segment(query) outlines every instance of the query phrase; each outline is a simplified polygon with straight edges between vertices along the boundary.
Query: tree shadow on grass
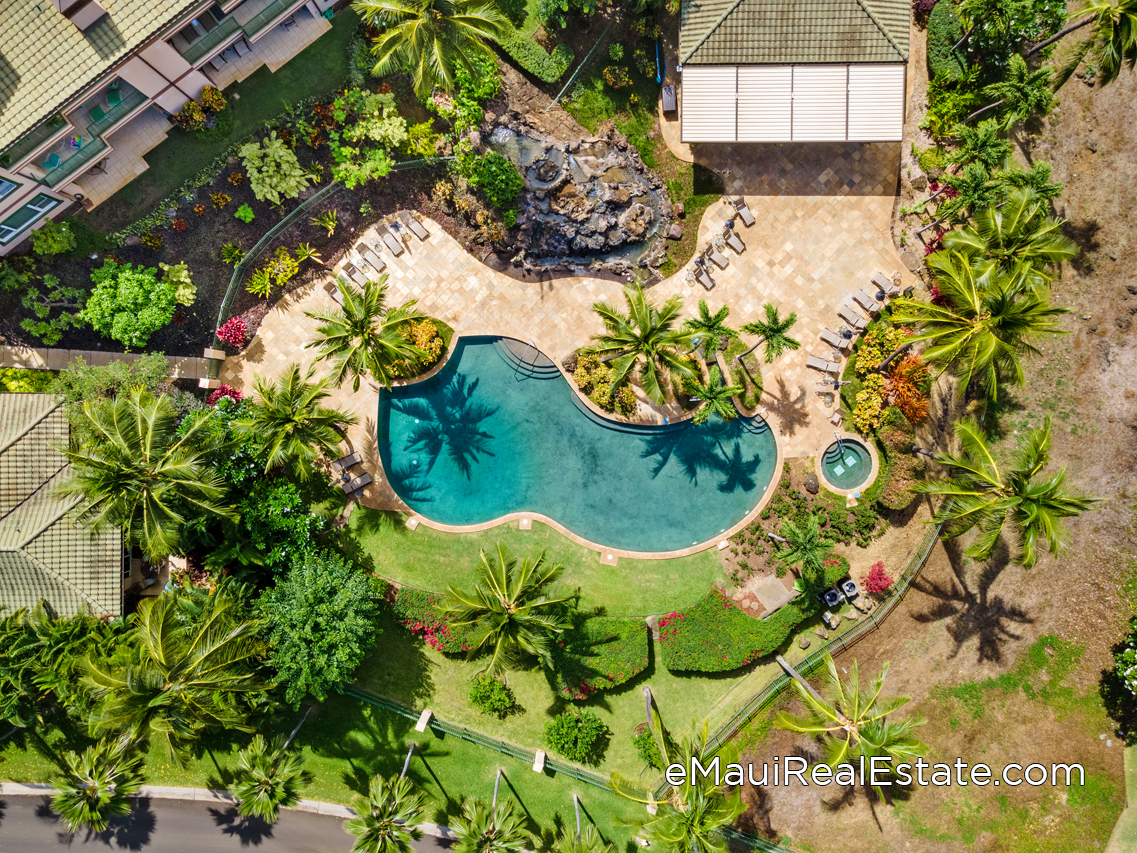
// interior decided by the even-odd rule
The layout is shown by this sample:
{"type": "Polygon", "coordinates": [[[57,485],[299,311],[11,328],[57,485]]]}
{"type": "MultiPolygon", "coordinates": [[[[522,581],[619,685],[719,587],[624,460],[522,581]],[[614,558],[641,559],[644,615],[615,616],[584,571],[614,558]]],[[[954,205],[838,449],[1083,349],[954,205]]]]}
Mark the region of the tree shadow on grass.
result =
{"type": "Polygon", "coordinates": [[[433,674],[436,665],[425,653],[424,640],[411,632],[396,620],[393,613],[385,608],[376,623],[381,632],[376,645],[354,674],[354,680],[368,690],[413,707],[418,707],[432,698],[436,691],[433,674]]]}

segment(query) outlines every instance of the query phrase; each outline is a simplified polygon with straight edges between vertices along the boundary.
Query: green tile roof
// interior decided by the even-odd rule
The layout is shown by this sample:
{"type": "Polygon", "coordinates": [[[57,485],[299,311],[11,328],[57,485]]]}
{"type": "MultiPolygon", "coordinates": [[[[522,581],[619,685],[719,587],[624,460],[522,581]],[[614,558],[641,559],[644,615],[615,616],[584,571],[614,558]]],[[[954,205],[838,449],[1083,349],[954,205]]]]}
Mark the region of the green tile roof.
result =
{"type": "Polygon", "coordinates": [[[58,11],[52,0],[0,0],[0,150],[4,149],[49,116],[55,113],[102,75],[182,14],[201,4],[201,0],[99,0],[108,13],[85,31],[81,31],[58,11]]]}
{"type": "Polygon", "coordinates": [[[908,59],[910,3],[906,0],[683,0],[681,7],[680,40],[680,62],[685,65],[713,65],[872,62],[902,62],[908,59]]]}
{"type": "Polygon", "coordinates": [[[75,522],[75,499],[57,497],[53,491],[71,475],[65,457],[52,447],[67,443],[68,426],[60,403],[49,394],[0,394],[0,606],[7,611],[33,606],[45,597],[60,615],[70,616],[84,609],[97,615],[120,615],[122,534],[114,528],[95,534],[75,522]]]}

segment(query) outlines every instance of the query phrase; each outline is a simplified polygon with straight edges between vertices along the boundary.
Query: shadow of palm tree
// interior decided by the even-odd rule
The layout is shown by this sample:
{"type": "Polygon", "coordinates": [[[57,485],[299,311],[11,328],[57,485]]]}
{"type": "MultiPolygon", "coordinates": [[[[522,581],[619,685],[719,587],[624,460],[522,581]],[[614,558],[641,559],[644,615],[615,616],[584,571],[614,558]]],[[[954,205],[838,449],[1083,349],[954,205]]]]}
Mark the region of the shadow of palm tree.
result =
{"type": "MultiPolygon", "coordinates": [[[[102,832],[96,833],[89,830],[85,833],[85,842],[96,840],[106,847],[115,847],[121,850],[141,851],[148,845],[157,822],[156,816],[150,807],[149,798],[139,798],[132,801],[130,813],[109,820],[107,829],[102,832]]],[[[71,844],[75,835],[60,833],[61,842],[71,844]]]]}
{"type": "Polygon", "coordinates": [[[761,458],[756,454],[747,460],[743,458],[740,442],[736,439],[733,443],[733,450],[728,452],[720,446],[719,450],[721,463],[719,470],[723,477],[716,488],[723,493],[729,493],[741,489],[748,492],[753,490],[756,486],[753,476],[761,465],[761,458]]]}
{"type": "Polygon", "coordinates": [[[808,423],[808,416],[806,405],[808,393],[805,387],[798,385],[795,398],[783,375],[778,375],[777,380],[777,394],[767,388],[766,393],[772,398],[768,405],[778,420],[780,430],[787,436],[793,436],[798,428],[804,428],[808,423]]]}
{"type": "Polygon", "coordinates": [[[421,475],[429,474],[438,458],[444,450],[458,469],[469,479],[472,466],[482,456],[494,456],[489,447],[494,436],[482,429],[482,423],[495,415],[499,408],[474,402],[473,398],[479,384],[478,378],[469,382],[464,374],[457,374],[440,392],[431,396],[392,400],[391,406],[394,410],[416,419],[417,423],[408,436],[404,450],[410,453],[424,453],[430,458],[421,475]]]}
{"type": "Polygon", "coordinates": [[[238,838],[242,847],[253,846],[258,846],[267,838],[273,837],[273,826],[261,818],[250,816],[241,816],[236,806],[231,806],[225,809],[209,808],[208,810],[216,826],[222,828],[223,834],[238,838]]]}
{"type": "Polygon", "coordinates": [[[699,471],[713,468],[709,461],[714,450],[712,438],[706,432],[689,427],[668,429],[652,433],[642,439],[643,447],[641,458],[658,457],[652,471],[653,479],[659,475],[673,458],[680,466],[688,480],[697,486],[699,471]]]}

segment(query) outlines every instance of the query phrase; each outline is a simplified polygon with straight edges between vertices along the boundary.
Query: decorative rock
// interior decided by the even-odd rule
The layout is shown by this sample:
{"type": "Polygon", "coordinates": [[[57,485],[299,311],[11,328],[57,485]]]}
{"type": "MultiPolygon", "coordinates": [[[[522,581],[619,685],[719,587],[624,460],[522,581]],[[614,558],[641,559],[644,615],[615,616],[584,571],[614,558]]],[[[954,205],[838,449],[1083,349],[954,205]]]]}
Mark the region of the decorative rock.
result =
{"type": "Polygon", "coordinates": [[[141,241],[139,237],[135,235],[128,235],[125,240],[125,245],[132,246],[140,245],[141,241]]]}
{"type": "Polygon", "coordinates": [[[680,202],[676,202],[673,206],[673,215],[677,218],[681,218],[685,217],[685,208],[684,204],[680,202]]]}
{"type": "Polygon", "coordinates": [[[901,258],[907,268],[912,272],[917,272],[924,266],[924,257],[922,253],[918,253],[910,250],[901,251],[901,258]]]}
{"type": "Polygon", "coordinates": [[[818,626],[815,631],[818,637],[824,640],[829,639],[829,633],[823,626],[818,626]]]}
{"type": "Polygon", "coordinates": [[[1137,284],[1130,284],[1126,285],[1126,289],[1130,295],[1137,295],[1137,284]]]}
{"type": "Polygon", "coordinates": [[[226,161],[228,165],[232,166],[237,164],[238,160],[235,156],[229,156],[226,161]]]}
{"type": "Polygon", "coordinates": [[[1127,331],[1130,327],[1132,323],[1131,317],[1124,315],[1122,315],[1115,318],[1115,323],[1120,330],[1127,331]]]}
{"type": "Polygon", "coordinates": [[[819,492],[819,480],[816,474],[811,472],[804,478],[803,485],[806,491],[813,495],[817,495],[819,492]]]}
{"type": "Polygon", "coordinates": [[[918,191],[922,191],[926,189],[928,185],[928,179],[926,175],[922,174],[917,174],[912,177],[910,184],[913,190],[918,191]]]}
{"type": "Polygon", "coordinates": [[[808,649],[811,644],[810,640],[803,635],[798,642],[798,646],[803,650],[808,649]]]}
{"type": "Polygon", "coordinates": [[[671,226],[667,234],[668,239],[675,240],[680,240],[683,235],[683,228],[677,223],[671,224],[671,226]]]}
{"type": "Polygon", "coordinates": [[[851,621],[857,621],[860,617],[860,613],[856,609],[852,609],[845,617],[847,619],[851,621]]]}

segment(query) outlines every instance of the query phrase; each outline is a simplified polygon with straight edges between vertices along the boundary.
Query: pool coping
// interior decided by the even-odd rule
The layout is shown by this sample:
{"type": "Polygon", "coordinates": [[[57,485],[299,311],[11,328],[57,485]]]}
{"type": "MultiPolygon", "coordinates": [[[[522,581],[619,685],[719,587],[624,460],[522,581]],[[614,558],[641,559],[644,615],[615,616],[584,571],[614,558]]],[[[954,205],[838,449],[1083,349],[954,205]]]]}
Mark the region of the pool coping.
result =
{"type": "MultiPolygon", "coordinates": [[[[413,531],[420,525],[442,532],[455,533],[470,533],[483,531],[512,522],[539,521],[554,529],[574,542],[598,553],[602,562],[614,565],[617,558],[638,559],[671,559],[695,554],[713,548],[724,549],[730,537],[749,526],[766,506],[780,482],[785,459],[783,443],[773,425],[766,418],[762,418],[774,439],[776,455],[772,478],[755,507],[739,521],[716,536],[683,549],[658,552],[645,552],[606,547],[580,536],[552,518],[536,512],[512,512],[488,521],[470,525],[456,525],[439,522],[418,513],[407,505],[394,490],[390,489],[398,510],[409,515],[405,525],[413,531]]],[[[393,381],[391,387],[405,387],[425,381],[438,373],[449,361],[460,337],[499,337],[527,343],[513,335],[485,332],[461,334],[455,333],[446,352],[431,369],[417,376],[393,381]]],[[[662,426],[658,424],[616,420],[597,406],[581,392],[562,365],[538,347],[533,346],[554,364],[566,380],[572,392],[596,414],[609,421],[640,426],[662,426]]],[[[376,404],[378,409],[378,393],[386,389],[372,381],[368,383],[376,392],[376,404]]],[[[377,453],[375,462],[379,471],[383,471],[381,457],[377,453]]],[[[694,417],[692,412],[672,425],[694,417]]]]}
{"type": "Polygon", "coordinates": [[[834,442],[828,441],[824,447],[820,448],[814,458],[815,470],[821,484],[828,490],[838,495],[849,496],[855,493],[861,493],[874,483],[879,475],[880,469],[879,455],[874,442],[861,435],[842,430],[838,432],[842,440],[854,441],[867,449],[871,459],[871,467],[867,480],[853,488],[843,489],[832,484],[825,476],[822,465],[822,460],[825,450],[834,442]]]}

